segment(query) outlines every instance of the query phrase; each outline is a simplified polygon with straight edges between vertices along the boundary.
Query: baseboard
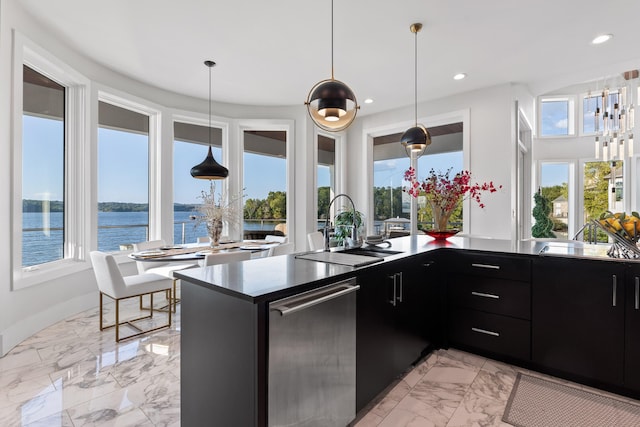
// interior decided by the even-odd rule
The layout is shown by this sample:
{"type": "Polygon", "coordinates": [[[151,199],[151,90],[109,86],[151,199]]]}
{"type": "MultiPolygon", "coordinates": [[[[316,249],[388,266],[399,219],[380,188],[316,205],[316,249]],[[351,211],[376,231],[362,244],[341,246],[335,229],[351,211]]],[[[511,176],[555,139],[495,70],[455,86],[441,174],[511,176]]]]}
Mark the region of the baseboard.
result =
{"type": "Polygon", "coordinates": [[[98,303],[98,291],[76,297],[34,314],[18,322],[4,330],[0,331],[0,357],[4,356],[17,345],[29,337],[45,328],[50,326],[60,321],[86,310],[97,307],[98,303]]]}

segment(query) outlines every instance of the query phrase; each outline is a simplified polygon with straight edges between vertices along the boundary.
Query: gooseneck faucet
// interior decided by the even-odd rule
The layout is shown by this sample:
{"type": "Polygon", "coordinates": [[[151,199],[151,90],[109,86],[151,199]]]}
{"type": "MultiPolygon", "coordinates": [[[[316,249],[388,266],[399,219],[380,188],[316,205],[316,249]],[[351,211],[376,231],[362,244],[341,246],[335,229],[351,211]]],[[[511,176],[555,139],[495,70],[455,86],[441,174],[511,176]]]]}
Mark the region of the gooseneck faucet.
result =
{"type": "Polygon", "coordinates": [[[346,197],[351,204],[352,208],[352,224],[351,239],[353,243],[349,244],[347,239],[347,243],[345,246],[357,247],[358,238],[357,229],[358,228],[356,224],[357,220],[355,205],[352,199],[346,194],[340,193],[333,198],[330,202],[327,212],[324,228],[325,251],[329,251],[329,222],[331,207],[334,201],[340,197],[346,197]]]}

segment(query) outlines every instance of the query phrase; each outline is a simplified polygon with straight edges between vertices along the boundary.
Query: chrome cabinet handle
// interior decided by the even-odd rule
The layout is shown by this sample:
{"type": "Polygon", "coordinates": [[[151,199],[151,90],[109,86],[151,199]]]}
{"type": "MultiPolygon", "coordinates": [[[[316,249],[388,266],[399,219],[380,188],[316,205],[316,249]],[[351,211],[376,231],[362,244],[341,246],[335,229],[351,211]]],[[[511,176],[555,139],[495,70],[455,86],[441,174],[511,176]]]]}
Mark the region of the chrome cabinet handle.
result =
{"type": "Polygon", "coordinates": [[[403,302],[403,272],[402,272],[397,273],[397,274],[399,278],[399,291],[398,302],[403,302]]]}
{"type": "Polygon", "coordinates": [[[471,293],[472,295],[487,298],[498,299],[501,297],[498,295],[485,293],[473,291],[471,293]]]}
{"type": "Polygon", "coordinates": [[[635,310],[639,310],[640,308],[640,279],[637,275],[634,279],[635,279],[635,310]]]}
{"type": "Polygon", "coordinates": [[[616,275],[612,275],[612,306],[615,307],[616,307],[617,303],[617,277],[616,275]]]}
{"type": "Polygon", "coordinates": [[[495,265],[482,264],[476,263],[472,263],[471,266],[474,267],[480,268],[491,269],[499,270],[501,266],[495,265]]]}
{"type": "Polygon", "coordinates": [[[472,331],[488,335],[499,337],[501,335],[497,332],[489,331],[488,330],[472,327],[471,329],[472,331]]]}
{"type": "Polygon", "coordinates": [[[277,306],[271,307],[271,310],[279,312],[281,316],[286,316],[333,299],[350,293],[358,290],[361,287],[353,282],[346,282],[335,286],[317,291],[304,296],[292,297],[280,301],[277,306]]]}
{"type": "Polygon", "coordinates": [[[397,274],[393,274],[393,275],[387,277],[390,279],[392,279],[393,283],[393,296],[391,300],[389,300],[389,303],[393,306],[395,307],[396,305],[397,293],[397,274]]]}

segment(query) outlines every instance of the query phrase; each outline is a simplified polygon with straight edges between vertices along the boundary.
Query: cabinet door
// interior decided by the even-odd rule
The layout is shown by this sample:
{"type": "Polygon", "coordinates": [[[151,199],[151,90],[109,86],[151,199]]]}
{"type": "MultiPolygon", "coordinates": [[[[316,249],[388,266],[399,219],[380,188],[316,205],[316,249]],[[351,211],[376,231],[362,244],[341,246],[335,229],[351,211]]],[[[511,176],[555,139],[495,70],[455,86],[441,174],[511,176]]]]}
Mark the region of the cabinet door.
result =
{"type": "Polygon", "coordinates": [[[396,371],[393,362],[395,356],[394,349],[395,336],[396,332],[391,290],[390,271],[383,267],[379,267],[357,277],[360,288],[357,293],[356,348],[356,410],[360,410],[390,384],[395,379],[396,371]]]}
{"type": "Polygon", "coordinates": [[[415,257],[407,261],[398,264],[396,276],[396,304],[394,308],[396,322],[395,351],[395,364],[399,375],[413,363],[420,358],[423,352],[430,345],[430,330],[435,328],[434,322],[437,318],[436,310],[439,306],[437,267],[433,259],[415,257]]]}
{"type": "Polygon", "coordinates": [[[640,391],[640,266],[631,266],[628,271],[626,286],[626,312],[625,335],[625,386],[634,390],[640,391]]]}
{"type": "Polygon", "coordinates": [[[532,290],[532,357],[534,362],[546,367],[597,381],[620,385],[623,377],[624,313],[624,265],[613,262],[542,257],[534,260],[532,290]]]}

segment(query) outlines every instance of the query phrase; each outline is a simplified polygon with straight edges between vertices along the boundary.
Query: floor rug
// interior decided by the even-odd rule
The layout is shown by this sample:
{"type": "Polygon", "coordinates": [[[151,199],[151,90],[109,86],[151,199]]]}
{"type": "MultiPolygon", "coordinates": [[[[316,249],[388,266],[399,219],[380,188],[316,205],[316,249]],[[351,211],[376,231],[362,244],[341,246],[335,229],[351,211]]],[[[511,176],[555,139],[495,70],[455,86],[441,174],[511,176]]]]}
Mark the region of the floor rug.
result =
{"type": "Polygon", "coordinates": [[[596,394],[589,391],[561,384],[540,378],[519,373],[517,377],[506,407],[502,420],[517,427],[550,427],[554,426],[569,427],[613,427],[640,426],[640,405],[610,397],[596,394]]]}

